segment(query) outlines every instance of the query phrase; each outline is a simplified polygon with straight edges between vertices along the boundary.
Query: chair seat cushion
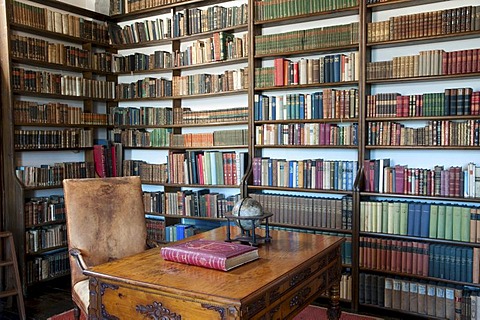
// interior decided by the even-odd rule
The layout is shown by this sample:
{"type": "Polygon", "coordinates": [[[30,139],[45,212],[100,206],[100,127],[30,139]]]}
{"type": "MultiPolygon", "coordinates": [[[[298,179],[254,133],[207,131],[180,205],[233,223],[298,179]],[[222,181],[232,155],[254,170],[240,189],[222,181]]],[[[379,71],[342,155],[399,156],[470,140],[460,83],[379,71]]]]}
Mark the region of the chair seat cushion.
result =
{"type": "Polygon", "coordinates": [[[74,299],[77,303],[80,302],[81,304],[79,307],[85,311],[89,310],[88,309],[89,303],[89,281],[90,280],[86,279],[75,284],[73,288],[73,295],[78,299],[74,299]]]}

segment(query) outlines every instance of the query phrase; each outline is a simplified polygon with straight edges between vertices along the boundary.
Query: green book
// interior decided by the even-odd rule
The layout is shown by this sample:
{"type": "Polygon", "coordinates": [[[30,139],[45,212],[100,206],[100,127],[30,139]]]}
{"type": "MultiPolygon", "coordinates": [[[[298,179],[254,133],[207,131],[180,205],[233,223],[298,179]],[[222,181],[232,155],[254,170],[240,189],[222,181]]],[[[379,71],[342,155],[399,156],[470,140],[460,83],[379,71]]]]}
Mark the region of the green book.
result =
{"type": "Polygon", "coordinates": [[[360,202],[360,231],[366,231],[365,229],[366,211],[365,213],[366,207],[366,203],[367,202],[364,201],[360,202]]]}
{"type": "Polygon", "coordinates": [[[383,206],[387,208],[388,215],[387,213],[387,228],[386,233],[390,234],[394,234],[394,202],[387,202],[383,204],[385,205],[383,206]]]}
{"type": "Polygon", "coordinates": [[[400,229],[399,234],[402,235],[407,235],[408,225],[408,203],[404,202],[401,202],[400,205],[400,229]]]}
{"type": "Polygon", "coordinates": [[[432,204],[430,208],[430,217],[429,236],[431,238],[437,238],[438,218],[438,207],[440,206],[432,204]]]}
{"type": "Polygon", "coordinates": [[[381,205],[382,215],[382,228],[381,232],[384,233],[389,233],[389,224],[390,220],[389,211],[389,203],[385,202],[381,202],[380,205],[381,205]]]}
{"type": "Polygon", "coordinates": [[[445,213],[445,225],[444,223],[445,229],[445,234],[444,238],[448,240],[453,240],[453,206],[446,206],[445,213]]]}
{"type": "Polygon", "coordinates": [[[470,208],[466,207],[461,207],[461,227],[460,240],[465,242],[469,242],[470,240],[470,225],[471,219],[470,208]]]}
{"type": "Polygon", "coordinates": [[[457,206],[453,206],[453,211],[452,232],[452,240],[459,241],[461,240],[462,226],[462,212],[461,207],[457,206]]]}
{"type": "Polygon", "coordinates": [[[400,213],[400,202],[394,202],[393,205],[393,234],[400,234],[400,230],[402,222],[401,220],[400,213]]]}
{"type": "Polygon", "coordinates": [[[444,205],[439,205],[438,209],[437,234],[437,238],[440,239],[445,239],[445,232],[446,212],[446,206],[444,205]]]}

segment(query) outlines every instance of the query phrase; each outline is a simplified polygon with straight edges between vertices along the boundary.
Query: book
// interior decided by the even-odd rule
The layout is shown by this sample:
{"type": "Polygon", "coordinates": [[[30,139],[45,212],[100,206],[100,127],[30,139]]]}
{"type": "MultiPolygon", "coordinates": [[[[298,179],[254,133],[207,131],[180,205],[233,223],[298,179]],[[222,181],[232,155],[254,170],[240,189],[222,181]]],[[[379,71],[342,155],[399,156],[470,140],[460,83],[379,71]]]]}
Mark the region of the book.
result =
{"type": "Polygon", "coordinates": [[[246,263],[255,260],[259,258],[258,249],[257,247],[250,246],[236,243],[203,239],[199,239],[175,244],[161,248],[161,255],[166,260],[220,270],[227,271],[246,263]]]}

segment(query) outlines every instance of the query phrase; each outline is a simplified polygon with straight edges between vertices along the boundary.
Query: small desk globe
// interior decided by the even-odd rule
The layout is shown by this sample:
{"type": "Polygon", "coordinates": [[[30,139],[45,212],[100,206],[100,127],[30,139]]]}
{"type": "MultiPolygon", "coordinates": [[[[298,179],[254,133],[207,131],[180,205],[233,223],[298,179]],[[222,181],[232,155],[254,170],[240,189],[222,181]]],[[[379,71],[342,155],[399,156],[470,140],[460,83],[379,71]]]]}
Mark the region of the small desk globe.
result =
{"type": "MultiPolygon", "coordinates": [[[[263,215],[263,209],[260,203],[256,200],[250,197],[246,197],[238,201],[234,206],[232,210],[232,215],[239,217],[259,217],[263,215]]],[[[250,231],[253,230],[260,225],[261,221],[260,218],[256,220],[236,220],[236,222],[242,229],[250,231]]]]}

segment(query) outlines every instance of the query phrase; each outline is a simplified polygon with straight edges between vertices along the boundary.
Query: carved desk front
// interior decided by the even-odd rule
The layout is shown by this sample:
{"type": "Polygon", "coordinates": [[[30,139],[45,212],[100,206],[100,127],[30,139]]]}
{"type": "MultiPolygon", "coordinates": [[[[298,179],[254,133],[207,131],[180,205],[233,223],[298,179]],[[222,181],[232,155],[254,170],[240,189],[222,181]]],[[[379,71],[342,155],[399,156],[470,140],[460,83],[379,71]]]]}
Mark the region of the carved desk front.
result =
{"type": "MultiPolygon", "coordinates": [[[[162,260],[159,247],[136,255],[94,267],[85,272],[90,278],[90,296],[89,319],[242,319],[291,319],[326,290],[330,293],[331,303],[329,314],[329,319],[338,319],[340,315],[339,300],[339,286],[341,275],[341,245],[344,239],[336,237],[273,230],[271,243],[260,246],[259,251],[260,259],[226,272],[162,260]]],[[[226,236],[226,226],[194,236],[198,238],[224,240],[226,236]]],[[[233,235],[238,234],[240,229],[230,226],[233,235]]]]}

